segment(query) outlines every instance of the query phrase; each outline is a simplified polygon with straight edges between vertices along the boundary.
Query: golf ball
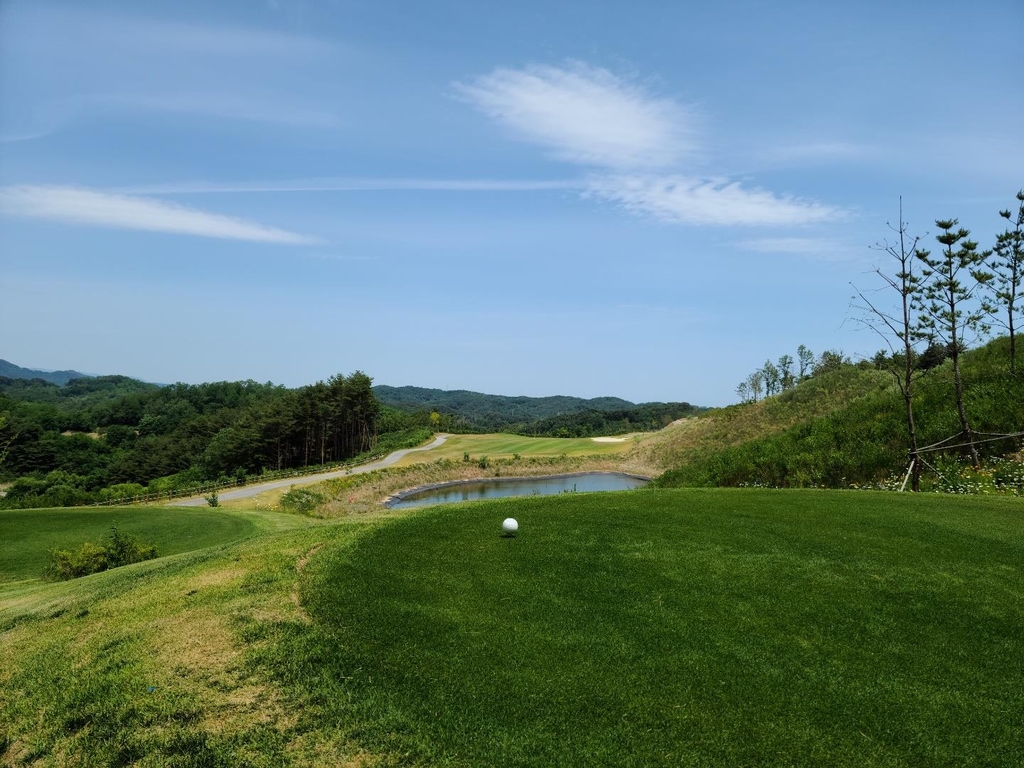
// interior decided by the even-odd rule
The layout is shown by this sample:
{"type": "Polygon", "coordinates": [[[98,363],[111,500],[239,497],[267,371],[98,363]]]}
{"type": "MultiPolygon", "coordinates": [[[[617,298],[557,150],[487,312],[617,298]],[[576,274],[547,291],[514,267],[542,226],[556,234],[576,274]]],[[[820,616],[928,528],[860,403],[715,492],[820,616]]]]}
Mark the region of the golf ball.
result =
{"type": "Polygon", "coordinates": [[[502,525],[502,529],[504,533],[509,534],[514,534],[518,529],[518,522],[513,518],[508,518],[503,521],[502,525]]]}

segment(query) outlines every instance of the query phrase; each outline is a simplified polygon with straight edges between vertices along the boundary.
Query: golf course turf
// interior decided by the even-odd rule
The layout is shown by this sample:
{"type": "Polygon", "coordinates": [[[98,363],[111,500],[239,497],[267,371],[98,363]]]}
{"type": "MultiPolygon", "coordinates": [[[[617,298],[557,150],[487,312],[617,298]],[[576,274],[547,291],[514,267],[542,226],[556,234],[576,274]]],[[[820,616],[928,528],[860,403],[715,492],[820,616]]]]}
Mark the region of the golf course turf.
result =
{"type": "Polygon", "coordinates": [[[200,549],[237,540],[260,531],[252,517],[206,508],[190,509],[132,508],[102,508],[5,510],[0,515],[0,539],[3,543],[3,556],[0,560],[0,582],[40,578],[45,570],[49,549],[74,549],[86,542],[100,543],[113,527],[146,543],[156,544],[159,556],[165,556],[200,549]]]}
{"type": "Polygon", "coordinates": [[[1018,500],[808,491],[686,490],[573,495],[441,507],[382,524],[350,544],[326,547],[309,563],[301,596],[314,624],[282,634],[262,662],[312,705],[321,724],[338,723],[371,754],[390,755],[399,763],[502,765],[1011,765],[1024,763],[1024,607],[1024,513],[1018,500]],[[516,538],[500,538],[500,522],[513,515],[521,526],[516,538]]]}
{"type": "MultiPolygon", "coordinates": [[[[34,565],[0,586],[0,762],[15,765],[137,765],[764,766],[1008,766],[1024,764],[1024,510],[1019,499],[823,491],[647,489],[628,492],[508,499],[326,521],[266,511],[170,510],[134,533],[182,553],[66,582],[33,580],[34,565]],[[191,513],[202,513],[215,545],[199,550],[191,513]],[[234,542],[217,525],[237,515],[253,525],[234,542]],[[511,516],[520,522],[516,537],[501,537],[501,522],[511,516]]],[[[41,510],[37,527],[4,528],[0,559],[49,543],[44,527],[61,519],[41,510]]],[[[73,537],[97,538],[111,522],[88,510],[60,510],[73,537]]]]}

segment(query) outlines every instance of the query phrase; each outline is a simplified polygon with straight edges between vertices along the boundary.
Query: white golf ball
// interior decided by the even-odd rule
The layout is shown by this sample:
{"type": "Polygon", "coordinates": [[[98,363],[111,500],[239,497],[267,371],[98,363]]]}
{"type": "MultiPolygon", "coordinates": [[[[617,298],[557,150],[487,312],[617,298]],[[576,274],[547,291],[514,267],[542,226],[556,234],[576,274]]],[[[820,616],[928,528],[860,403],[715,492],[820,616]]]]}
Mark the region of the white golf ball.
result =
{"type": "Polygon", "coordinates": [[[502,529],[504,533],[509,534],[514,534],[518,529],[518,522],[513,518],[508,518],[503,521],[502,525],[502,529]]]}

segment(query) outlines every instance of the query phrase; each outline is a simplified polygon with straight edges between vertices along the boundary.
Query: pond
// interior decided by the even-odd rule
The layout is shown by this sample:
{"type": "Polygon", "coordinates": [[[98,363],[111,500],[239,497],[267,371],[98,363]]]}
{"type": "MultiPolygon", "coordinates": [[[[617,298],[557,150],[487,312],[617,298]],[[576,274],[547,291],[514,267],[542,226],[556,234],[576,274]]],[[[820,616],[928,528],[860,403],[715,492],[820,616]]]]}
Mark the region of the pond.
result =
{"type": "Polygon", "coordinates": [[[397,509],[473,500],[520,496],[549,495],[570,492],[591,492],[627,490],[644,486],[651,481],[646,478],[622,473],[590,472],[564,475],[461,481],[440,484],[397,493],[385,502],[386,507],[397,509]]]}

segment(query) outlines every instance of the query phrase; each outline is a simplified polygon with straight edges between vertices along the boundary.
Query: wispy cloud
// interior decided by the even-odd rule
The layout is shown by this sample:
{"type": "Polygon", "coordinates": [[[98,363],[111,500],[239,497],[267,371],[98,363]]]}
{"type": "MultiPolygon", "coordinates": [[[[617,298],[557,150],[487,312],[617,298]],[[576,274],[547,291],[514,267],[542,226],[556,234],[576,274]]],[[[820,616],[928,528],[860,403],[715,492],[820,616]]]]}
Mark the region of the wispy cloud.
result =
{"type": "Polygon", "coordinates": [[[866,257],[869,253],[868,249],[855,247],[836,239],[813,237],[772,237],[743,240],[736,244],[741,249],[770,254],[786,254],[807,257],[823,261],[845,261],[866,257]]]}
{"type": "Polygon", "coordinates": [[[521,70],[501,68],[465,83],[455,83],[454,88],[460,96],[487,115],[507,127],[518,137],[545,147],[558,159],[586,165],[617,168],[654,168],[669,165],[697,150],[694,126],[697,121],[695,112],[669,99],[655,96],[638,84],[618,77],[607,70],[572,62],[564,68],[548,66],[531,66],[521,70]]]}
{"type": "Polygon", "coordinates": [[[163,201],[76,187],[23,185],[0,187],[0,214],[36,218],[111,228],[161,232],[223,239],[282,244],[307,245],[320,243],[318,239],[224,215],[210,213],[163,201]]]}
{"type": "Polygon", "coordinates": [[[837,207],[756,188],[749,188],[731,179],[701,177],[685,166],[701,154],[698,112],[671,99],[653,94],[643,86],[604,70],[573,61],[564,67],[532,66],[519,70],[502,68],[468,82],[453,84],[461,97],[521,138],[546,148],[556,158],[592,169],[582,193],[586,197],[613,202],[636,214],[647,215],[663,221],[696,225],[732,225],[775,226],[800,225],[842,218],[844,211],[837,207]]]}
{"type": "Polygon", "coordinates": [[[629,176],[597,177],[591,180],[586,194],[621,204],[632,212],[649,215],[666,222],[692,224],[729,225],[800,225],[832,220],[843,216],[841,209],[789,196],[782,196],[760,189],[746,189],[738,182],[726,180],[705,180],[674,176],[629,176]]]}
{"type": "Polygon", "coordinates": [[[231,182],[190,181],[120,188],[112,191],[124,194],[153,195],[180,194],[322,192],[343,191],[400,191],[509,192],[559,190],[579,190],[585,188],[586,183],[583,179],[541,180],[375,178],[338,178],[334,177],[270,181],[266,180],[231,182]]]}

